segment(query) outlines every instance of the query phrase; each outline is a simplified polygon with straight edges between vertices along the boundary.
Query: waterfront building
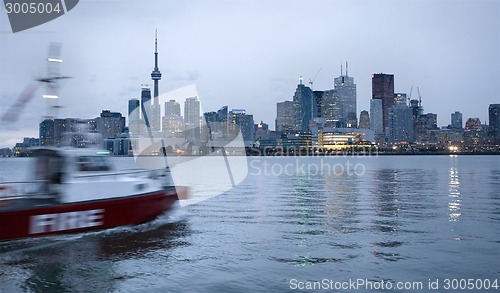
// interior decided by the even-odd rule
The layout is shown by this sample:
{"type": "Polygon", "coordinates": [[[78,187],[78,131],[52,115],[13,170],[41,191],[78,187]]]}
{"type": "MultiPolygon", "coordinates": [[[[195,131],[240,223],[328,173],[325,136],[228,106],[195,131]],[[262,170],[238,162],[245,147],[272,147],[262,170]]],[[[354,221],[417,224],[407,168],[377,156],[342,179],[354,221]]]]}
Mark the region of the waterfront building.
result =
{"type": "Polygon", "coordinates": [[[312,118],[319,117],[323,116],[322,115],[323,103],[323,97],[324,91],[313,91],[313,109],[314,109],[312,118]]]}
{"type": "Polygon", "coordinates": [[[286,132],[281,134],[280,143],[281,141],[281,146],[286,149],[292,148],[293,149],[310,148],[312,145],[311,136],[311,132],[292,131],[288,131],[286,132]]]}
{"type": "Polygon", "coordinates": [[[167,136],[168,137],[173,137],[178,138],[182,136],[182,132],[184,128],[184,120],[182,116],[172,115],[168,115],[170,116],[163,116],[162,119],[162,132],[164,132],[167,136]]]}
{"type": "Polygon", "coordinates": [[[140,130],[140,101],[137,99],[133,98],[128,100],[128,122],[129,132],[133,134],[138,134],[140,130]]]}
{"type": "Polygon", "coordinates": [[[361,129],[370,129],[370,117],[368,111],[364,110],[360,112],[359,127],[361,129]]]}
{"type": "Polygon", "coordinates": [[[316,125],[311,128],[311,133],[312,147],[321,149],[325,151],[335,151],[347,149],[353,146],[367,145],[370,146],[375,140],[375,136],[373,131],[369,129],[340,128],[334,127],[323,127],[320,125],[316,125]]]}
{"type": "MultiPolygon", "coordinates": [[[[227,135],[230,127],[229,124],[229,114],[227,106],[223,106],[217,111],[208,112],[204,113],[204,122],[206,122],[206,127],[203,128],[204,131],[209,133],[204,133],[203,137],[206,141],[207,139],[213,140],[224,139],[228,137],[227,135]]],[[[235,120],[231,122],[235,125],[235,120]]]]}
{"type": "MultiPolygon", "coordinates": [[[[40,146],[65,146],[84,147],[87,143],[96,144],[100,143],[102,139],[95,135],[89,141],[89,137],[84,138],[81,133],[89,133],[94,134],[98,132],[96,119],[88,119],[67,118],[63,119],[46,119],[39,124],[39,128],[40,146]]],[[[124,128],[126,118],[122,117],[123,119],[121,122],[124,128]]]]}
{"type": "Polygon", "coordinates": [[[180,104],[174,100],[170,100],[165,103],[165,114],[162,118],[162,131],[169,137],[175,137],[177,138],[182,136],[182,132],[184,127],[184,120],[181,115],[181,111],[180,104]]]}
{"type": "Polygon", "coordinates": [[[394,104],[394,74],[386,74],[380,73],[378,74],[372,74],[372,99],[377,99],[382,101],[382,118],[383,123],[382,126],[382,130],[385,132],[388,125],[389,117],[389,112],[391,108],[394,104]]]}
{"type": "Polygon", "coordinates": [[[186,98],[184,105],[184,114],[185,136],[186,139],[200,139],[200,128],[201,124],[200,113],[200,103],[197,97],[195,96],[186,98]]]}
{"type": "Polygon", "coordinates": [[[238,126],[241,131],[243,138],[245,142],[245,146],[249,146],[253,142],[254,136],[254,124],[253,115],[248,115],[244,109],[232,109],[229,113],[230,133],[233,133],[239,129],[233,126],[238,126]]]}
{"type": "Polygon", "coordinates": [[[490,103],[488,112],[489,114],[489,121],[488,136],[493,139],[496,143],[500,143],[500,104],[491,104],[490,103]]]}
{"type": "Polygon", "coordinates": [[[139,121],[140,117],[140,101],[137,99],[133,98],[128,100],[128,117],[129,121],[128,125],[130,126],[132,121],[139,121]]]}
{"type": "Polygon", "coordinates": [[[479,118],[469,118],[466,122],[463,137],[464,135],[464,145],[469,146],[477,146],[481,144],[482,140],[482,136],[483,128],[481,124],[481,122],[479,118]]]}
{"type": "Polygon", "coordinates": [[[40,146],[40,139],[31,137],[24,137],[22,143],[16,143],[12,151],[9,152],[10,149],[0,149],[0,157],[5,156],[11,156],[13,155],[18,157],[31,156],[32,154],[32,148],[40,146]]]}
{"type": "Polygon", "coordinates": [[[469,118],[466,122],[465,126],[465,130],[481,130],[481,122],[479,118],[469,118]]]}
{"type": "Polygon", "coordinates": [[[389,142],[394,143],[399,143],[404,142],[409,143],[413,142],[414,135],[413,122],[412,110],[407,104],[402,102],[399,102],[390,108],[388,124],[386,132],[387,137],[389,142]]]}
{"type": "Polygon", "coordinates": [[[440,145],[446,148],[446,147],[453,146],[458,146],[462,144],[463,139],[463,135],[461,131],[457,131],[454,129],[446,128],[442,127],[444,128],[430,132],[435,135],[435,141],[440,145]]]}
{"type": "MultiPolygon", "coordinates": [[[[348,65],[346,61],[346,70],[344,76],[341,65],[341,76],[334,78],[334,89],[337,95],[340,108],[342,122],[343,121],[348,124],[354,125],[354,124],[351,116],[351,120],[349,114],[353,112],[355,117],[357,112],[356,97],[356,85],[353,77],[348,76],[348,65]]],[[[355,126],[347,126],[350,127],[357,127],[355,126]]]]}
{"type": "Polygon", "coordinates": [[[217,116],[218,122],[227,122],[228,120],[228,106],[222,106],[217,112],[217,116]]]}
{"type": "Polygon", "coordinates": [[[415,120],[417,116],[423,114],[423,108],[421,105],[421,101],[415,99],[411,99],[413,100],[410,100],[410,107],[412,110],[412,112],[414,119],[415,120]]]}
{"type": "Polygon", "coordinates": [[[103,140],[103,145],[104,149],[109,151],[112,155],[117,156],[128,156],[131,149],[131,142],[130,138],[123,136],[120,137],[114,138],[108,138],[103,140]]]}
{"type": "Polygon", "coordinates": [[[436,130],[438,130],[437,121],[437,114],[431,113],[422,114],[418,115],[416,119],[414,124],[415,128],[415,141],[424,144],[437,143],[437,139],[435,133],[436,130]]]}
{"type": "Polygon", "coordinates": [[[150,127],[151,111],[151,91],[149,87],[143,86],[141,90],[141,119],[144,124],[146,127],[150,127]]]}
{"type": "Polygon", "coordinates": [[[51,146],[55,145],[54,142],[55,137],[54,134],[54,120],[52,119],[44,119],[39,125],[39,131],[40,145],[43,146],[51,146]]]}
{"type": "Polygon", "coordinates": [[[119,137],[122,133],[125,127],[125,117],[123,117],[121,113],[116,112],[112,112],[108,110],[103,110],[100,115],[100,117],[95,118],[96,127],[97,133],[101,134],[103,139],[108,138],[114,138],[119,137]]]}
{"type": "Polygon", "coordinates": [[[259,123],[254,125],[254,136],[256,141],[259,141],[268,139],[271,133],[271,132],[268,125],[262,121],[259,123]]]}
{"type": "Polygon", "coordinates": [[[311,88],[305,86],[302,82],[302,78],[300,78],[299,83],[296,89],[295,93],[293,97],[294,115],[295,120],[294,123],[294,130],[301,131],[309,131],[309,124],[312,118],[317,116],[317,109],[313,100],[314,99],[313,94],[311,88]]]}
{"type": "Polygon", "coordinates": [[[180,104],[175,100],[170,100],[166,102],[165,103],[165,116],[169,117],[170,116],[181,116],[181,111],[180,104]]]}
{"type": "Polygon", "coordinates": [[[383,135],[384,131],[383,130],[383,114],[382,99],[373,99],[371,100],[370,101],[370,129],[374,131],[375,135],[378,136],[383,135]]]}
{"type": "Polygon", "coordinates": [[[338,93],[333,89],[323,91],[322,100],[321,116],[319,117],[325,118],[326,124],[331,127],[345,127],[346,120],[342,116],[342,108],[341,103],[339,99],[338,93]]]}
{"type": "Polygon", "coordinates": [[[294,127],[294,123],[295,123],[293,102],[291,101],[283,101],[285,102],[281,102],[277,103],[277,110],[276,127],[276,131],[281,132],[292,130],[294,127]]]}
{"type": "Polygon", "coordinates": [[[223,137],[227,137],[229,129],[228,121],[229,117],[228,118],[229,113],[228,110],[228,106],[222,106],[217,112],[218,126],[218,130],[221,134],[223,137]]]}
{"type": "Polygon", "coordinates": [[[458,111],[455,111],[455,112],[451,114],[451,121],[450,128],[452,129],[461,130],[463,127],[462,117],[462,113],[458,111]]]}

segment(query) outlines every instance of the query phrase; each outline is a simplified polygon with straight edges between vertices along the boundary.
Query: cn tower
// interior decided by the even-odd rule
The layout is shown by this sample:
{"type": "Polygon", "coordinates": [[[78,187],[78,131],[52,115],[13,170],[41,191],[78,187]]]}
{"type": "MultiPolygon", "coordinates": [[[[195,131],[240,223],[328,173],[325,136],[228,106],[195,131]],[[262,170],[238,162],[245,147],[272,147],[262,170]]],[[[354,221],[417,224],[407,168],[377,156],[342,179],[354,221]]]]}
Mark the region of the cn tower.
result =
{"type": "Polygon", "coordinates": [[[154,52],[155,58],[155,65],[154,69],[151,74],[151,77],[154,82],[154,103],[156,106],[159,102],[158,99],[159,93],[158,86],[158,82],[161,78],[162,75],[158,67],[158,60],[157,41],[157,33],[155,30],[155,54],[154,52]]]}
{"type": "Polygon", "coordinates": [[[154,69],[151,74],[151,77],[154,82],[154,103],[152,106],[152,123],[151,125],[154,131],[160,131],[160,114],[159,95],[158,82],[161,78],[162,75],[158,67],[158,62],[157,39],[157,32],[155,29],[155,65],[154,69]]]}

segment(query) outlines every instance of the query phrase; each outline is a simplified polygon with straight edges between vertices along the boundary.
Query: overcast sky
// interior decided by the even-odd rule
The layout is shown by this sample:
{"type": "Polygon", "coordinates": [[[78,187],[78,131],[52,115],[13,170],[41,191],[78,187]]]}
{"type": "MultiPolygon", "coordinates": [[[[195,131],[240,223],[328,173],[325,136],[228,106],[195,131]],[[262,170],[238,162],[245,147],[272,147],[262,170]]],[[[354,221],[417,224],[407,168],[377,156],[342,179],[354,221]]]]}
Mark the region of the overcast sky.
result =
{"type": "MultiPolygon", "coordinates": [[[[204,111],[214,111],[225,105],[234,108],[242,108],[254,116],[255,123],[262,120],[274,129],[277,102],[291,100],[300,76],[307,82],[322,68],[314,82],[315,91],[333,88],[333,78],[340,75],[340,63],[349,61],[349,73],[357,85],[357,111],[368,110],[371,97],[371,73],[395,74],[395,91],[409,93],[413,84],[412,98],[417,98],[416,87],[420,89],[425,112],[438,113],[438,126],[449,125],[451,112],[462,111],[465,120],[470,117],[479,117],[483,123],[487,121],[487,111],[489,103],[500,103],[500,1],[290,1],[89,1],[82,0],[72,11],[50,22],[19,33],[12,34],[5,9],[0,10],[0,116],[7,110],[30,81],[45,74],[49,42],[62,42],[62,57],[61,74],[74,77],[61,83],[59,117],[95,118],[104,109],[126,113],[128,99],[140,97],[141,83],[152,84],[150,77],[154,64],[154,31],[158,29],[159,68],[163,75],[160,84],[160,93],[195,84],[204,111]]],[[[47,112],[40,88],[15,125],[0,125],[0,147],[11,147],[25,136],[38,137],[38,124],[47,112]]]]}

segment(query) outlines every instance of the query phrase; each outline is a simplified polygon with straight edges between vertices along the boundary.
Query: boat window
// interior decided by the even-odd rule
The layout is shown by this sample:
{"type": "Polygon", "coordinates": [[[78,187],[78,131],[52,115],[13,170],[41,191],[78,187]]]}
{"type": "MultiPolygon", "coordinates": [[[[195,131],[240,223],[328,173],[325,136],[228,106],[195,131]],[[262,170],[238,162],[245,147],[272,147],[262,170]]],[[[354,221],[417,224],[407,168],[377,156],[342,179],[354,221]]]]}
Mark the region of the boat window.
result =
{"type": "Polygon", "coordinates": [[[78,165],[78,169],[81,171],[109,171],[110,167],[108,161],[105,157],[101,156],[80,156],[77,161],[78,165]]]}

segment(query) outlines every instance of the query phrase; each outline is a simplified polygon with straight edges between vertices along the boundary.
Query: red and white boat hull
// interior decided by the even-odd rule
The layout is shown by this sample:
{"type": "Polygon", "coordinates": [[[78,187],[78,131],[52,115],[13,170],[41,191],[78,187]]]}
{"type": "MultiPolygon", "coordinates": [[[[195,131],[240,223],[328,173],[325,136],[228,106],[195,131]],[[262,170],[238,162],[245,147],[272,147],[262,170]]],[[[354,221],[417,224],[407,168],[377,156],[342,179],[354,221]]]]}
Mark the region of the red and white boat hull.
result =
{"type": "Polygon", "coordinates": [[[173,204],[179,199],[175,190],[169,191],[162,191],[139,195],[113,198],[102,200],[50,205],[18,210],[17,209],[0,212],[0,240],[5,240],[48,235],[69,233],[103,229],[127,225],[133,225],[150,221],[172,208],[173,204]]]}

